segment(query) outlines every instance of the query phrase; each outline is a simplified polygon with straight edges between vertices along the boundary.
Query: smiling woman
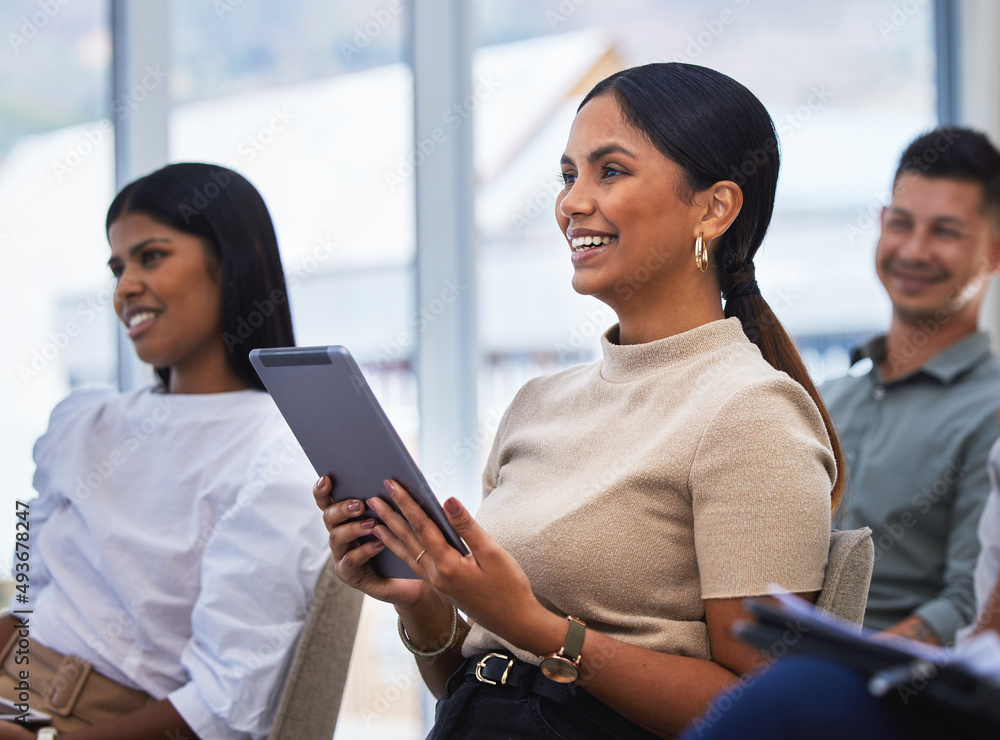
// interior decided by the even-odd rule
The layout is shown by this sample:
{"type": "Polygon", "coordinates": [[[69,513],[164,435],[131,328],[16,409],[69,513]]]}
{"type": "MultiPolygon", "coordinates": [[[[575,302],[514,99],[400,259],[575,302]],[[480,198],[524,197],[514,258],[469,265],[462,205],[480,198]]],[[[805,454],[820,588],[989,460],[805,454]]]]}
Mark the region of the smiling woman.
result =
{"type": "MultiPolygon", "coordinates": [[[[29,603],[16,605],[31,610],[31,707],[53,715],[53,724],[70,740],[141,740],[177,736],[242,740],[267,735],[290,656],[325,558],[326,536],[302,490],[315,475],[247,361],[250,348],[294,345],[283,274],[271,219],[257,190],[236,172],[204,164],[174,164],[138,180],[119,192],[106,216],[117,311],[141,359],[154,365],[160,384],[129,393],[93,388],[76,391],[58,405],[34,449],[36,501],[31,504],[32,573],[29,603]],[[70,684],[64,693],[43,691],[43,686],[70,684]],[[86,666],[67,675],[62,665],[86,666]]],[[[0,696],[17,697],[16,624],[11,616],[1,619],[0,696]]],[[[0,723],[0,737],[32,737],[15,725],[0,723]]]]}
{"type": "Polygon", "coordinates": [[[329,477],[314,486],[342,581],[396,607],[403,644],[414,654],[428,687],[440,698],[430,740],[469,738],[644,738],[676,735],[720,689],[765,659],[731,635],[745,598],[766,594],[774,583],[810,598],[822,587],[829,544],[831,510],[840,496],[842,470],[835,434],[801,360],[756,285],[753,259],[770,222],[779,165],[773,125],[761,103],[742,85],[711,69],[683,64],[654,64],[625,70],[596,85],[578,109],[562,159],[563,187],[555,211],[574,270],[573,289],[610,305],[619,321],[603,334],[601,360],[531,381],[520,390],[501,421],[483,478],[484,499],[475,520],[455,497],[443,509],[471,552],[459,554],[397,482],[385,482],[402,514],[377,497],[367,502],[380,519],[359,518],[363,501],[333,501],[329,477]],[[423,580],[382,579],[368,562],[385,547],[406,561],[423,580]]]}
{"type": "Polygon", "coordinates": [[[556,218],[572,249],[573,287],[577,292],[599,298],[616,312],[620,321],[622,344],[646,342],[652,337],[675,334],[724,317],[715,281],[701,278],[691,270],[691,245],[698,236],[705,245],[727,229],[738,214],[743,202],[742,191],[733,183],[724,183],[697,194],[688,193],[683,169],[658,151],[647,135],[626,122],[616,97],[602,94],[581,108],[574,122],[562,163],[563,190],[556,200],[556,218]]]}
{"type": "Polygon", "coordinates": [[[165,385],[172,388],[171,374],[195,373],[195,388],[208,379],[208,390],[182,392],[210,392],[241,387],[264,389],[248,360],[250,348],[288,346],[295,344],[276,236],[267,208],[257,190],[240,174],[218,166],[190,163],[170,166],[125,187],[112,202],[107,215],[107,230],[112,249],[109,265],[118,282],[115,294],[115,310],[126,324],[140,358],[154,366],[165,385]],[[149,317],[136,324],[138,311],[149,317]]]}
{"type": "Polygon", "coordinates": [[[117,281],[114,297],[115,310],[124,324],[141,360],[168,371],[169,391],[175,393],[202,393],[243,389],[245,385],[228,363],[226,349],[222,340],[221,299],[221,265],[202,239],[168,227],[141,213],[126,213],[115,220],[108,229],[112,252],[109,265],[117,281]]]}

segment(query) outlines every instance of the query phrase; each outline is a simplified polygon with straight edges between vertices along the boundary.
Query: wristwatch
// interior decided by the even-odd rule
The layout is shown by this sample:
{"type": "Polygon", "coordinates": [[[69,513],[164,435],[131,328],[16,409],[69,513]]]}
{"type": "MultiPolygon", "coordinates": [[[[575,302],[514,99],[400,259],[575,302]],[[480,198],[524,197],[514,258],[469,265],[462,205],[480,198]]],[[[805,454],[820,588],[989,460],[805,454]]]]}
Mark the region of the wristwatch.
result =
{"type": "Polygon", "coordinates": [[[37,740],[57,740],[59,733],[57,729],[53,727],[44,727],[38,731],[36,736],[37,740]]]}
{"type": "Polygon", "coordinates": [[[584,643],[586,624],[582,620],[568,615],[568,633],[563,647],[558,651],[543,656],[539,666],[543,674],[549,679],[559,683],[574,683],[579,677],[580,673],[581,651],[584,643]]]}

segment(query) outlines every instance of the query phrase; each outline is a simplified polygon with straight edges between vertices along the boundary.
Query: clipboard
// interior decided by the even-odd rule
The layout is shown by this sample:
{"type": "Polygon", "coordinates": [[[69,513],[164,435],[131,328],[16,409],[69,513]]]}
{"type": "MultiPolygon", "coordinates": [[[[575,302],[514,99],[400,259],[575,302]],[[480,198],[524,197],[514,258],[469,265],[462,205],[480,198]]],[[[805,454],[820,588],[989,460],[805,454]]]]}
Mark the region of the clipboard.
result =
{"type": "Polygon", "coordinates": [[[734,628],[735,635],[768,654],[780,643],[787,653],[816,657],[848,665],[869,677],[868,688],[873,695],[880,696],[896,690],[904,700],[918,696],[950,708],[964,721],[972,720],[992,724],[1000,731],[1000,684],[970,671],[954,653],[946,649],[903,639],[889,640],[866,628],[858,632],[856,626],[847,624],[791,594],[775,594],[773,599],[755,599],[748,601],[747,608],[755,620],[737,622],[734,628]]]}

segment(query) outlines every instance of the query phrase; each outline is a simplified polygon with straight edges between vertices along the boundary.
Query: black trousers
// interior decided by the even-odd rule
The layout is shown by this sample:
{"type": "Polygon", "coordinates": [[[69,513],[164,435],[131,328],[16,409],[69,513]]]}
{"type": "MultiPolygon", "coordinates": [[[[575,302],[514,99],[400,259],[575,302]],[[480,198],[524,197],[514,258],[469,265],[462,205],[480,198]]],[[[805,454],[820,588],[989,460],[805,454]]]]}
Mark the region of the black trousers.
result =
{"type": "Polygon", "coordinates": [[[753,676],[754,681],[745,688],[735,687],[719,695],[706,713],[692,723],[682,740],[860,740],[997,740],[1000,736],[1000,726],[989,727],[967,714],[929,701],[920,693],[912,696],[897,691],[876,699],[867,689],[868,677],[843,664],[817,658],[792,656],[785,658],[753,676]]]}
{"type": "MultiPolygon", "coordinates": [[[[435,724],[426,740],[596,740],[650,740],[656,737],[618,715],[624,725],[631,726],[623,732],[620,725],[612,735],[579,711],[547,697],[531,692],[529,682],[516,686],[493,686],[479,682],[473,675],[465,675],[467,664],[448,680],[452,690],[438,701],[435,714],[435,724]]],[[[581,696],[598,706],[603,713],[611,710],[581,689],[567,687],[567,692],[573,691],[575,705],[579,705],[581,696]]]]}

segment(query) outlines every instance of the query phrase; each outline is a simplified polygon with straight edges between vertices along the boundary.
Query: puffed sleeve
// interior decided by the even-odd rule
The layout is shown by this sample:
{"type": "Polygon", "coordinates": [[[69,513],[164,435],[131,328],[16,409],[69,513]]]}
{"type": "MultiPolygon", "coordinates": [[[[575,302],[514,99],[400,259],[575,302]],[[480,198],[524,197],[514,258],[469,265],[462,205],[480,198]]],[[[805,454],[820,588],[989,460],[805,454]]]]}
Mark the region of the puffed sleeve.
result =
{"type": "Polygon", "coordinates": [[[699,441],[690,481],[694,518],[695,545],[703,598],[731,598],[766,594],[771,583],[797,593],[821,589],[828,554],[831,519],[830,493],[837,474],[828,436],[818,410],[804,389],[785,375],[738,389],[721,407],[699,441]]]}
{"type": "MultiPolygon", "coordinates": [[[[70,443],[75,435],[85,435],[89,433],[89,425],[108,399],[118,395],[113,389],[100,387],[90,387],[76,390],[56,405],[51,413],[46,432],[36,440],[33,450],[33,457],[36,467],[32,483],[38,495],[28,503],[30,534],[35,537],[55,511],[66,504],[74,492],[61,487],[57,473],[62,467],[75,465],[78,461],[74,459],[67,459],[78,452],[80,445],[70,443]]],[[[42,559],[32,558],[30,598],[39,593],[50,580],[50,575],[42,559]]],[[[18,595],[15,591],[9,609],[23,609],[33,607],[32,602],[15,604],[18,595]]],[[[15,549],[14,558],[14,572],[16,577],[18,559],[15,549]]]]}
{"type": "Polygon", "coordinates": [[[201,590],[192,612],[192,636],[180,659],[192,680],[167,696],[176,709],[200,737],[225,740],[267,736],[277,701],[320,572],[327,557],[327,534],[309,493],[314,474],[294,440],[277,445],[258,458],[258,463],[231,508],[222,515],[205,549],[201,575],[201,590]]]}
{"type": "Polygon", "coordinates": [[[68,462],[65,458],[67,451],[77,449],[79,445],[67,444],[72,435],[87,435],[94,417],[100,414],[102,408],[108,399],[117,396],[117,392],[109,388],[91,387],[77,390],[56,405],[51,414],[46,432],[36,440],[33,450],[33,457],[36,467],[32,485],[38,493],[38,498],[32,502],[32,522],[40,526],[62,502],[72,495],[72,491],[61,490],[54,482],[57,470],[68,462]]]}

